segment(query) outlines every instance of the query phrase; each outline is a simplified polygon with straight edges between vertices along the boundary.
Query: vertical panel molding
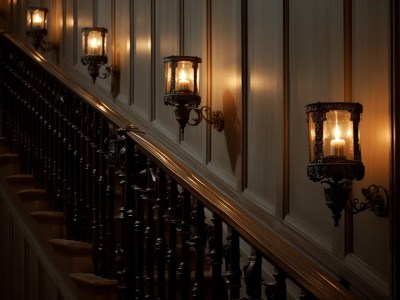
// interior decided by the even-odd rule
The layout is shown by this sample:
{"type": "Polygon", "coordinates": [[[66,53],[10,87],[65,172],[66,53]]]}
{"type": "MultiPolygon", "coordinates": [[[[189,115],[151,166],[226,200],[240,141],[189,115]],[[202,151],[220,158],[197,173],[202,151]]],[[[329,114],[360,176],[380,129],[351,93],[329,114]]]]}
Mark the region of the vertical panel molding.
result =
{"type": "Polygon", "coordinates": [[[241,172],[242,170],[240,185],[240,190],[243,191],[247,186],[247,169],[248,137],[248,92],[249,88],[248,55],[248,4],[247,0],[242,0],[241,5],[241,41],[242,63],[242,143],[243,147],[241,172]]]}
{"type": "Polygon", "coordinates": [[[156,0],[151,0],[151,101],[150,116],[150,120],[151,122],[155,120],[156,108],[155,98],[156,72],[156,61],[155,63],[156,57],[155,45],[156,37],[156,0]]]}
{"type": "MultiPolygon", "coordinates": [[[[206,0],[206,18],[207,18],[206,22],[207,30],[206,28],[207,57],[206,64],[207,74],[206,79],[207,77],[207,88],[206,86],[208,106],[212,107],[212,49],[212,13],[211,9],[212,5],[211,0],[206,0]]],[[[206,163],[209,163],[211,160],[211,134],[210,130],[206,130],[206,163]]]]}
{"type": "Polygon", "coordinates": [[[400,90],[400,83],[399,85],[400,76],[400,4],[398,0],[392,0],[391,3],[392,20],[391,28],[392,40],[391,59],[392,73],[391,79],[392,93],[391,98],[392,108],[392,163],[391,178],[392,176],[391,192],[392,198],[390,210],[391,214],[391,231],[392,253],[392,276],[391,285],[392,289],[391,294],[391,299],[399,299],[400,295],[400,287],[399,283],[400,279],[400,240],[399,236],[400,220],[400,194],[399,190],[400,182],[400,161],[399,157],[400,143],[400,90]]]}
{"type": "Polygon", "coordinates": [[[290,76],[290,72],[289,43],[289,27],[290,17],[289,4],[289,0],[284,0],[283,3],[283,69],[283,98],[284,106],[283,110],[284,114],[284,122],[283,126],[284,130],[284,141],[283,150],[284,148],[283,163],[284,168],[283,173],[283,184],[282,219],[289,214],[290,196],[289,198],[290,178],[290,122],[290,100],[290,84],[289,80],[290,76]]]}
{"type": "MultiPolygon", "coordinates": [[[[343,55],[344,63],[344,97],[343,101],[348,102],[352,102],[352,76],[353,72],[352,67],[352,28],[352,0],[343,0],[343,21],[344,57],[343,55]]],[[[344,247],[344,256],[353,252],[353,214],[345,212],[344,247]]]]}

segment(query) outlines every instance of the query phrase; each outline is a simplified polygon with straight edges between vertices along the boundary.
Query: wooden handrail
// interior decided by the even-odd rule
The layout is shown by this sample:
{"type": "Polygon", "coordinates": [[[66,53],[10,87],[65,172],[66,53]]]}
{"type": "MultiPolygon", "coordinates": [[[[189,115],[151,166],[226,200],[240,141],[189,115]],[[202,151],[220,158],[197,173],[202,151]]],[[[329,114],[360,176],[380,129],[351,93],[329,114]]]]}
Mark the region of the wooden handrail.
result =
{"type": "Polygon", "coordinates": [[[2,33],[3,37],[16,46],[44,69],[61,82],[68,82],[68,88],[93,107],[97,109],[102,116],[118,127],[128,129],[127,136],[139,147],[141,152],[147,154],[150,159],[177,181],[182,186],[203,203],[209,209],[219,215],[222,219],[239,233],[251,246],[255,248],[268,260],[287,274],[289,278],[310,292],[319,299],[353,299],[352,294],[346,289],[332,276],[323,270],[317,263],[306,256],[279,236],[276,232],[258,220],[213,186],[206,179],[201,177],[196,171],[187,166],[149,136],[141,132],[137,126],[133,124],[111,107],[97,99],[57,67],[47,61],[40,55],[29,48],[21,41],[7,33],[2,33]]]}

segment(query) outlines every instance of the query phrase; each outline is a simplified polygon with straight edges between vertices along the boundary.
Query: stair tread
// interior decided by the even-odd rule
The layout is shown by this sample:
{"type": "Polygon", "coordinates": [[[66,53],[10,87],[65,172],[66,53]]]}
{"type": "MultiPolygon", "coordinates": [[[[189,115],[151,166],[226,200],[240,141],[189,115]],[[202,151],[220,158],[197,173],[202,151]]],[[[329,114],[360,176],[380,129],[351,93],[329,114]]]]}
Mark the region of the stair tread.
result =
{"type": "Polygon", "coordinates": [[[23,189],[16,192],[18,195],[23,196],[40,195],[45,195],[46,193],[45,189],[29,188],[25,189],[23,189]]]}
{"type": "Polygon", "coordinates": [[[18,158],[18,154],[14,153],[2,153],[4,154],[0,154],[0,159],[4,159],[9,158],[7,159],[12,158],[18,158]]]}
{"type": "Polygon", "coordinates": [[[29,174],[13,174],[15,175],[10,175],[6,177],[5,178],[6,181],[11,184],[16,182],[19,183],[22,181],[26,182],[27,181],[32,181],[33,179],[33,175],[29,174]]]}
{"type": "Polygon", "coordinates": [[[58,249],[67,251],[72,252],[70,251],[86,253],[91,256],[92,250],[92,244],[85,242],[63,239],[50,239],[49,242],[52,246],[58,249]]]}
{"type": "Polygon", "coordinates": [[[89,273],[72,273],[68,276],[75,281],[80,284],[83,284],[94,287],[115,287],[119,285],[119,284],[118,280],[108,279],[97,276],[95,274],[89,273]]]}
{"type": "Polygon", "coordinates": [[[63,212],[55,211],[35,211],[30,213],[30,215],[36,219],[43,220],[60,220],[60,221],[64,219],[64,214],[63,212]]]}

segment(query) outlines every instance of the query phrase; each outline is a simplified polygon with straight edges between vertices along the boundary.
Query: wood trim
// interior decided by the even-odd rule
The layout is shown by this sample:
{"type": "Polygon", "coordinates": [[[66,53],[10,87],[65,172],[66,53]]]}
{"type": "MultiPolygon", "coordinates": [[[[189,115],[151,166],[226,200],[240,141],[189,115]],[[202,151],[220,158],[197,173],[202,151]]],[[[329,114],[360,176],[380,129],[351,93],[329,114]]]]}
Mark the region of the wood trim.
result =
{"type": "Polygon", "coordinates": [[[284,104],[283,113],[283,121],[284,119],[283,128],[284,139],[283,152],[283,195],[281,211],[282,215],[281,218],[283,219],[289,214],[290,206],[290,4],[289,0],[284,0],[283,3],[283,106],[284,104]]]}
{"type": "Polygon", "coordinates": [[[151,97],[150,118],[150,122],[154,121],[156,116],[156,81],[156,50],[155,52],[156,44],[156,0],[151,0],[151,97]]]}
{"type": "Polygon", "coordinates": [[[134,25],[135,7],[134,2],[130,1],[129,2],[129,10],[130,14],[129,23],[129,33],[130,43],[129,54],[130,64],[129,73],[131,85],[130,83],[129,88],[129,106],[132,106],[134,103],[134,99],[135,83],[134,79],[135,75],[134,69],[135,65],[135,61],[134,57],[135,53],[134,47],[136,46],[132,44],[132,41],[135,41],[135,29],[134,25]]]}
{"type": "Polygon", "coordinates": [[[242,132],[241,141],[243,150],[241,162],[241,179],[239,189],[241,192],[247,188],[248,182],[248,168],[247,164],[248,160],[248,127],[248,105],[249,83],[248,41],[248,0],[242,0],[241,3],[241,56],[242,90],[241,96],[242,106],[242,132]]]}
{"type": "Polygon", "coordinates": [[[399,156],[400,146],[400,86],[399,82],[400,78],[400,4],[398,0],[391,0],[391,32],[392,36],[391,55],[392,66],[391,83],[391,100],[392,122],[392,154],[391,185],[390,189],[391,191],[390,212],[391,234],[392,262],[391,299],[399,299],[400,295],[400,229],[400,193],[399,189],[400,185],[400,160],[399,156]]]}
{"type": "Polygon", "coordinates": [[[78,0],[73,0],[73,21],[74,19],[73,26],[73,59],[73,64],[76,65],[78,61],[78,48],[77,50],[78,42],[78,23],[77,25],[78,20],[77,3],[78,0]]]}
{"type": "Polygon", "coordinates": [[[93,0],[93,4],[92,8],[93,12],[92,15],[93,13],[93,19],[92,21],[93,27],[98,27],[98,15],[97,17],[98,11],[98,2],[97,0],[93,0]]]}
{"type": "MultiPolygon", "coordinates": [[[[352,49],[352,12],[353,0],[343,0],[343,47],[344,51],[343,55],[344,81],[344,85],[343,98],[345,102],[352,102],[352,49]]],[[[353,213],[344,211],[344,216],[345,220],[344,231],[344,255],[348,254],[353,253],[354,242],[353,241],[353,233],[354,229],[353,222],[353,213]]]]}
{"type": "Polygon", "coordinates": [[[180,55],[185,55],[185,9],[184,0],[180,0],[179,3],[178,9],[179,11],[179,51],[180,55]]]}
{"type": "MultiPolygon", "coordinates": [[[[207,85],[206,89],[207,97],[207,103],[211,108],[212,100],[212,0],[207,0],[206,5],[206,37],[207,57],[206,64],[207,74],[206,79],[207,77],[207,85]]],[[[208,127],[206,127],[206,155],[205,159],[207,165],[211,160],[211,129],[208,127]]]]}

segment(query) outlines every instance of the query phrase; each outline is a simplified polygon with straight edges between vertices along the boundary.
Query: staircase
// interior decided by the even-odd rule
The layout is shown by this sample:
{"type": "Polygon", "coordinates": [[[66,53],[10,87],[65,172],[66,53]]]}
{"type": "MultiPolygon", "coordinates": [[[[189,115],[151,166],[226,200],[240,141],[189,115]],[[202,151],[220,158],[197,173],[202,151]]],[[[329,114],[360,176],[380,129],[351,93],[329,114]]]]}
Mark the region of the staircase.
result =
{"type": "MultiPolygon", "coordinates": [[[[66,285],[71,289],[70,294],[79,299],[86,299],[105,300],[118,299],[118,280],[106,279],[93,275],[93,268],[92,255],[93,249],[90,243],[67,239],[64,212],[49,210],[49,200],[44,189],[39,188],[32,175],[20,173],[20,162],[17,154],[11,152],[4,137],[0,137],[0,186],[15,207],[23,220],[29,219],[28,226],[33,222],[34,226],[35,241],[41,249],[49,248],[51,253],[46,253],[48,261],[42,265],[51,263],[64,280],[71,281],[66,285]]],[[[0,291],[2,295],[9,295],[9,299],[17,299],[18,296],[11,286],[1,286],[0,291]]],[[[23,260],[26,265],[22,267],[26,272],[30,264],[23,256],[16,260],[23,260]]],[[[25,295],[30,300],[28,291],[22,291],[20,295],[25,295]]],[[[1,269],[2,274],[8,273],[1,269]]],[[[38,281],[35,277],[32,282],[38,281]]],[[[24,287],[29,286],[27,282],[24,287]]]]}
{"type": "Polygon", "coordinates": [[[189,168],[114,111],[93,97],[53,66],[38,58],[33,51],[4,32],[0,37],[0,101],[2,116],[2,130],[0,162],[0,229],[1,272],[0,291],[4,299],[197,299],[223,300],[228,299],[285,299],[290,296],[285,284],[288,279],[297,287],[295,299],[353,299],[351,293],[340,285],[338,281],[284,240],[271,229],[258,221],[189,168]],[[274,268],[273,274],[263,271],[274,268]]]}

